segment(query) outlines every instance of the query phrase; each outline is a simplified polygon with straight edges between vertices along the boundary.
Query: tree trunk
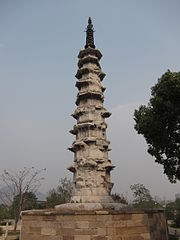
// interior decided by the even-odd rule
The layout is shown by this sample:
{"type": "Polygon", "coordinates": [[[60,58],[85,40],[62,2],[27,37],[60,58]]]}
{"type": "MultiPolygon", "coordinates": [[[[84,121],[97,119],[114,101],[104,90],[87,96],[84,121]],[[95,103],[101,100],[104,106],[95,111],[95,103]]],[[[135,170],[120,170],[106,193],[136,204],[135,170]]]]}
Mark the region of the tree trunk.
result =
{"type": "Polygon", "coordinates": [[[14,230],[16,232],[18,220],[20,220],[16,217],[15,219],[14,230]]]}
{"type": "Polygon", "coordinates": [[[14,231],[16,232],[17,226],[17,224],[19,220],[22,208],[23,201],[22,197],[23,198],[22,194],[23,196],[22,192],[20,192],[18,208],[17,215],[15,217],[14,231]]]}

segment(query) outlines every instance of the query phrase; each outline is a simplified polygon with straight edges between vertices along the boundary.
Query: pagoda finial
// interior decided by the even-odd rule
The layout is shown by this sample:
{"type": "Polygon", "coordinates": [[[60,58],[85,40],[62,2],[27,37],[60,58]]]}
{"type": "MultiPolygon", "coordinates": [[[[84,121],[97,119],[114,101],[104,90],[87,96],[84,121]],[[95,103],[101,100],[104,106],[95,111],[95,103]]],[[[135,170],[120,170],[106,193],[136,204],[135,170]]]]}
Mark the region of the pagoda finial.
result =
{"type": "Polygon", "coordinates": [[[93,33],[94,35],[94,30],[92,22],[91,17],[89,17],[88,22],[88,24],[86,30],[86,43],[85,48],[92,47],[90,48],[95,48],[94,42],[94,38],[93,33]]]}

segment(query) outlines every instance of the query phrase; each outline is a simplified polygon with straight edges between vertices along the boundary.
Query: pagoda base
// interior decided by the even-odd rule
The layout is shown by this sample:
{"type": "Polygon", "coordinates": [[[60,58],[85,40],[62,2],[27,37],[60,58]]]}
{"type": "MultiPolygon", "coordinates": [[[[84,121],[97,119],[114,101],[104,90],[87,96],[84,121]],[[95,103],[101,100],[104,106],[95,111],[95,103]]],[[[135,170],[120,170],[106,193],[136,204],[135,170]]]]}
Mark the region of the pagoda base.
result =
{"type": "Polygon", "coordinates": [[[106,210],[121,210],[122,208],[126,208],[127,205],[119,203],[109,202],[111,203],[68,203],[55,206],[55,209],[60,210],[62,209],[65,210],[83,211],[91,211],[106,210]]]}
{"type": "MultiPolygon", "coordinates": [[[[73,193],[73,195],[71,199],[71,203],[108,203],[112,203],[114,202],[111,196],[110,197],[110,193],[105,186],[98,187],[94,187],[90,186],[92,187],[87,187],[79,188],[75,187],[73,193]]],[[[97,174],[95,171],[94,173],[87,171],[86,173],[87,177],[89,173],[91,177],[91,179],[89,180],[95,179],[93,180],[98,182],[97,176],[97,174]]],[[[98,172],[100,178],[104,178],[104,174],[102,174],[99,170],[99,174],[98,172]]],[[[78,178],[83,180],[84,176],[84,172],[81,172],[82,176],[78,178]]],[[[77,178],[76,181],[77,182],[78,182],[77,178]]],[[[80,171],[79,174],[80,176],[80,171]]]]}
{"type": "Polygon", "coordinates": [[[167,240],[167,229],[165,216],[163,210],[144,210],[122,209],[116,210],[112,207],[106,205],[104,209],[97,205],[91,204],[63,204],[62,207],[57,205],[56,209],[34,210],[26,211],[22,212],[22,219],[21,240],[167,240]]]}

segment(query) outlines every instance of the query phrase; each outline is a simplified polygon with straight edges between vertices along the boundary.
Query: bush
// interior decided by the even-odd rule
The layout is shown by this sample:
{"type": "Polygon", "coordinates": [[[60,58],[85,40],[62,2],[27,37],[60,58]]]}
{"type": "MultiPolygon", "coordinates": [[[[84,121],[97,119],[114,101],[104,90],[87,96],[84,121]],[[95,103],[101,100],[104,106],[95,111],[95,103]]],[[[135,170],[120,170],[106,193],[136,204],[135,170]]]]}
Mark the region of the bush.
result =
{"type": "Polygon", "coordinates": [[[4,234],[3,233],[3,230],[1,226],[0,228],[0,235],[4,234]]]}

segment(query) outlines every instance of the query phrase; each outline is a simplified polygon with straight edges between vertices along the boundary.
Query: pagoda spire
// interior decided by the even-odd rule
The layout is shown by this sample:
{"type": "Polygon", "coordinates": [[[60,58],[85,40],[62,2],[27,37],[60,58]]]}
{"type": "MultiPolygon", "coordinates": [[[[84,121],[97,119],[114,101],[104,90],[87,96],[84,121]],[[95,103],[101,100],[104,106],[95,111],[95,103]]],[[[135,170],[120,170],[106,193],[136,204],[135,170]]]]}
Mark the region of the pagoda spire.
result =
{"type": "Polygon", "coordinates": [[[91,17],[89,17],[88,22],[88,24],[86,30],[86,42],[85,49],[89,47],[94,48],[95,48],[94,41],[94,30],[92,22],[91,17]]]}
{"type": "Polygon", "coordinates": [[[110,194],[113,184],[110,179],[110,172],[114,167],[108,156],[108,151],[110,151],[109,145],[110,143],[106,136],[106,130],[107,126],[105,119],[111,115],[104,106],[104,94],[105,88],[102,83],[105,73],[103,73],[99,62],[102,56],[101,52],[95,48],[93,35],[94,31],[91,18],[89,18],[86,34],[86,42],[85,49],[80,50],[78,57],[78,69],[76,75],[77,80],[76,83],[78,90],[76,102],[77,107],[72,115],[76,120],[76,123],[70,131],[75,136],[75,140],[69,148],[74,154],[74,163],[68,168],[74,175],[73,179],[74,185],[73,195],[71,201],[75,203],[109,203],[113,202],[110,194]]]}

